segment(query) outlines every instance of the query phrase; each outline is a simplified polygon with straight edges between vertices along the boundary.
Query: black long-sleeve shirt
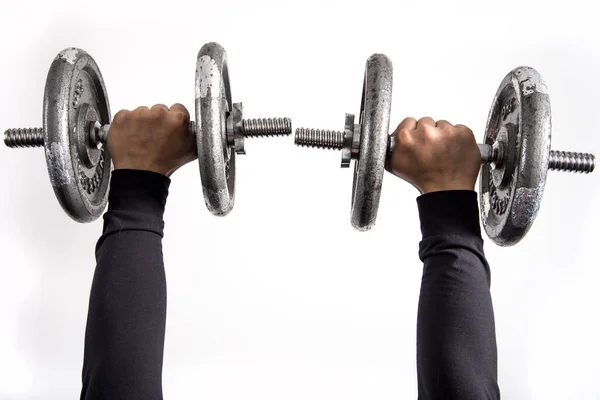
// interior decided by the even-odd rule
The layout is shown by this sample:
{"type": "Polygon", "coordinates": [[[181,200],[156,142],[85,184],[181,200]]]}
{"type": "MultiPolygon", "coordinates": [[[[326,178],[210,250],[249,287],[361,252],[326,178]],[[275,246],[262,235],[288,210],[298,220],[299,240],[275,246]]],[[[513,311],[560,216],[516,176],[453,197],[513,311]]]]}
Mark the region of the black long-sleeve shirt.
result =
{"type": "MultiPolygon", "coordinates": [[[[104,216],[104,229],[96,248],[97,264],[92,284],[85,340],[82,399],[162,400],[162,370],[166,316],[166,283],[162,251],[163,217],[170,181],[166,176],[146,171],[116,170],[112,175],[108,210],[104,216]]],[[[419,255],[424,264],[417,323],[417,358],[419,399],[500,399],[497,382],[497,357],[493,311],[490,293],[490,271],[483,252],[483,243],[479,226],[476,193],[469,191],[449,191],[426,194],[417,199],[423,233],[419,255]]]]}
{"type": "Polygon", "coordinates": [[[500,395],[497,383],[497,355],[494,317],[490,291],[490,270],[483,251],[483,242],[480,231],[476,193],[472,191],[431,192],[418,198],[418,204],[423,238],[419,246],[419,255],[424,264],[419,303],[417,329],[417,358],[419,399],[499,399],[500,395]]]}

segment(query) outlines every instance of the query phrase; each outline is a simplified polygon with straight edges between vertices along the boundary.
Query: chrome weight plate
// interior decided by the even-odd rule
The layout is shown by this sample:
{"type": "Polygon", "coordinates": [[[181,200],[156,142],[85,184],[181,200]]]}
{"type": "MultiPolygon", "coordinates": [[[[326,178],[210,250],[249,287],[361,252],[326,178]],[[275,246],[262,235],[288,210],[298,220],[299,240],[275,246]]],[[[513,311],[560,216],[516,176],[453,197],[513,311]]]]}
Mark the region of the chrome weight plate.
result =
{"type": "Polygon", "coordinates": [[[484,143],[489,144],[499,141],[504,144],[505,156],[501,163],[483,165],[480,177],[480,201],[482,222],[486,233],[493,242],[501,246],[511,246],[517,244],[527,233],[534,221],[539,209],[543,195],[548,169],[551,140],[551,107],[546,85],[540,74],[531,67],[519,67],[510,72],[501,83],[494,98],[487,122],[484,143]]]}
{"type": "Polygon", "coordinates": [[[110,124],[111,116],[107,92],[101,73],[94,59],[85,51],[75,48],[68,48],[59,53],[51,65],[47,78],[43,104],[43,131],[46,160],[51,183],[57,198],[65,212],[75,221],[84,223],[93,221],[101,215],[106,207],[112,162],[104,146],[91,146],[87,135],[90,122],[96,121],[102,124],[110,124]]]}
{"type": "Polygon", "coordinates": [[[361,103],[360,125],[361,129],[359,159],[355,162],[351,211],[351,225],[359,231],[366,231],[375,226],[380,199],[388,141],[393,79],[393,68],[391,60],[383,54],[374,54],[367,60],[366,64],[361,103]]]}
{"type": "Polygon", "coordinates": [[[227,120],[228,114],[232,109],[232,99],[228,71],[227,56],[223,47],[216,43],[208,43],[200,49],[197,59],[195,90],[196,136],[198,152],[198,159],[205,203],[211,213],[218,216],[226,216],[234,206],[235,188],[235,152],[227,145],[227,120]]]}

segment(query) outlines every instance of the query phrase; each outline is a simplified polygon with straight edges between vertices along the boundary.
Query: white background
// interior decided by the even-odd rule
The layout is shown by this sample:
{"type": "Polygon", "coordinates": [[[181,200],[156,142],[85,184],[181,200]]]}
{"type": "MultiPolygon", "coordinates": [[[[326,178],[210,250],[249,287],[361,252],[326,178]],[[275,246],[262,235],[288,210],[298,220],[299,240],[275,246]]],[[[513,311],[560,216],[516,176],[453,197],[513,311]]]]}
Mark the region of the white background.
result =
{"type": "MultiPolygon", "coordinates": [[[[290,116],[296,126],[342,129],[345,112],[358,113],[364,63],[371,53],[385,52],[394,63],[393,127],[406,116],[429,116],[471,126],[480,140],[491,101],[501,79],[515,66],[528,65],[540,70],[549,87],[553,110],[553,148],[600,153],[597,114],[600,104],[600,28],[594,2],[577,0],[567,2],[530,1],[301,1],[290,3],[271,1],[3,1],[0,19],[0,120],[3,127],[40,125],[44,84],[49,64],[61,49],[74,45],[87,51],[97,60],[107,85],[112,111],[144,105],[181,102],[193,111],[195,58],[202,44],[218,40],[228,52],[234,101],[243,101],[247,117],[290,116]]],[[[168,286],[168,314],[163,383],[165,399],[416,399],[416,313],[422,266],[416,253],[420,236],[415,189],[388,174],[385,179],[377,227],[365,234],[354,231],[348,222],[352,172],[339,168],[340,154],[294,147],[292,138],[247,141],[247,155],[238,161],[236,209],[226,218],[212,217],[204,206],[197,164],[191,164],[174,174],[167,207],[164,248],[168,286]]],[[[540,213],[528,236],[515,248],[499,248],[486,239],[486,251],[492,270],[492,290],[497,328],[500,388],[505,399],[599,399],[600,360],[598,278],[599,172],[588,176],[550,173],[540,213]]],[[[94,261],[94,247],[102,227],[100,221],[85,225],[75,224],[61,210],[50,187],[42,149],[14,151],[0,146],[1,175],[0,388],[0,399],[74,399],[79,397],[85,322],[94,261]]]]}

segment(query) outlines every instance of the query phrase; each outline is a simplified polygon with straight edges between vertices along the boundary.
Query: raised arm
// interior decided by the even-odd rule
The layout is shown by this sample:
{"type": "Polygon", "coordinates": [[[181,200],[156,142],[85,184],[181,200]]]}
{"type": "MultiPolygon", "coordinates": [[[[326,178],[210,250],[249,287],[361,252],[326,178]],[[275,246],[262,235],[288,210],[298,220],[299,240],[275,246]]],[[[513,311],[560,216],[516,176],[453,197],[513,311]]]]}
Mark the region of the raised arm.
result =
{"type": "Polygon", "coordinates": [[[473,134],[467,127],[424,118],[418,121],[411,119],[404,120],[395,132],[396,144],[388,167],[389,171],[411,183],[420,191],[421,195],[417,200],[423,237],[419,247],[419,255],[424,264],[419,303],[417,327],[417,364],[419,399],[459,399],[463,400],[500,399],[500,394],[497,382],[497,354],[493,308],[490,292],[490,269],[484,254],[478,216],[477,198],[474,188],[480,164],[480,154],[473,134]]]}
{"type": "Polygon", "coordinates": [[[96,247],[96,265],[90,297],[86,331],[81,399],[88,400],[97,399],[162,400],[162,370],[166,316],[166,283],[162,249],[163,217],[170,181],[168,177],[178,168],[195,157],[193,138],[189,137],[188,127],[189,115],[183,106],[175,105],[170,110],[159,104],[151,109],[141,108],[132,112],[122,111],[115,116],[107,142],[116,169],[112,172],[108,211],[104,214],[104,229],[96,247]]]}

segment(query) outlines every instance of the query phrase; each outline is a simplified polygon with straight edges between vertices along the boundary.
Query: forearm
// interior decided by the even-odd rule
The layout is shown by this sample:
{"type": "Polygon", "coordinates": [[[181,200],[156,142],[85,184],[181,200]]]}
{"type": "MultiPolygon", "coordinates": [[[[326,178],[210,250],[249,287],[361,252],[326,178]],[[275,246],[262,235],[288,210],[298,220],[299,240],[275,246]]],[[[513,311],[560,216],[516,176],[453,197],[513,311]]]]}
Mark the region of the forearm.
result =
{"type": "Polygon", "coordinates": [[[418,314],[417,339],[419,399],[500,399],[497,382],[497,354],[494,317],[490,291],[490,270],[483,251],[483,243],[479,225],[476,193],[471,191],[433,192],[420,197],[418,201],[423,239],[420,245],[420,257],[424,264],[418,314]]]}
{"type": "Polygon", "coordinates": [[[85,339],[82,399],[118,398],[137,399],[162,399],[161,381],[166,315],[166,283],[162,252],[163,214],[169,187],[169,179],[154,172],[119,170],[113,172],[108,209],[104,217],[103,233],[97,244],[96,253],[97,264],[92,285],[85,339]]]}

